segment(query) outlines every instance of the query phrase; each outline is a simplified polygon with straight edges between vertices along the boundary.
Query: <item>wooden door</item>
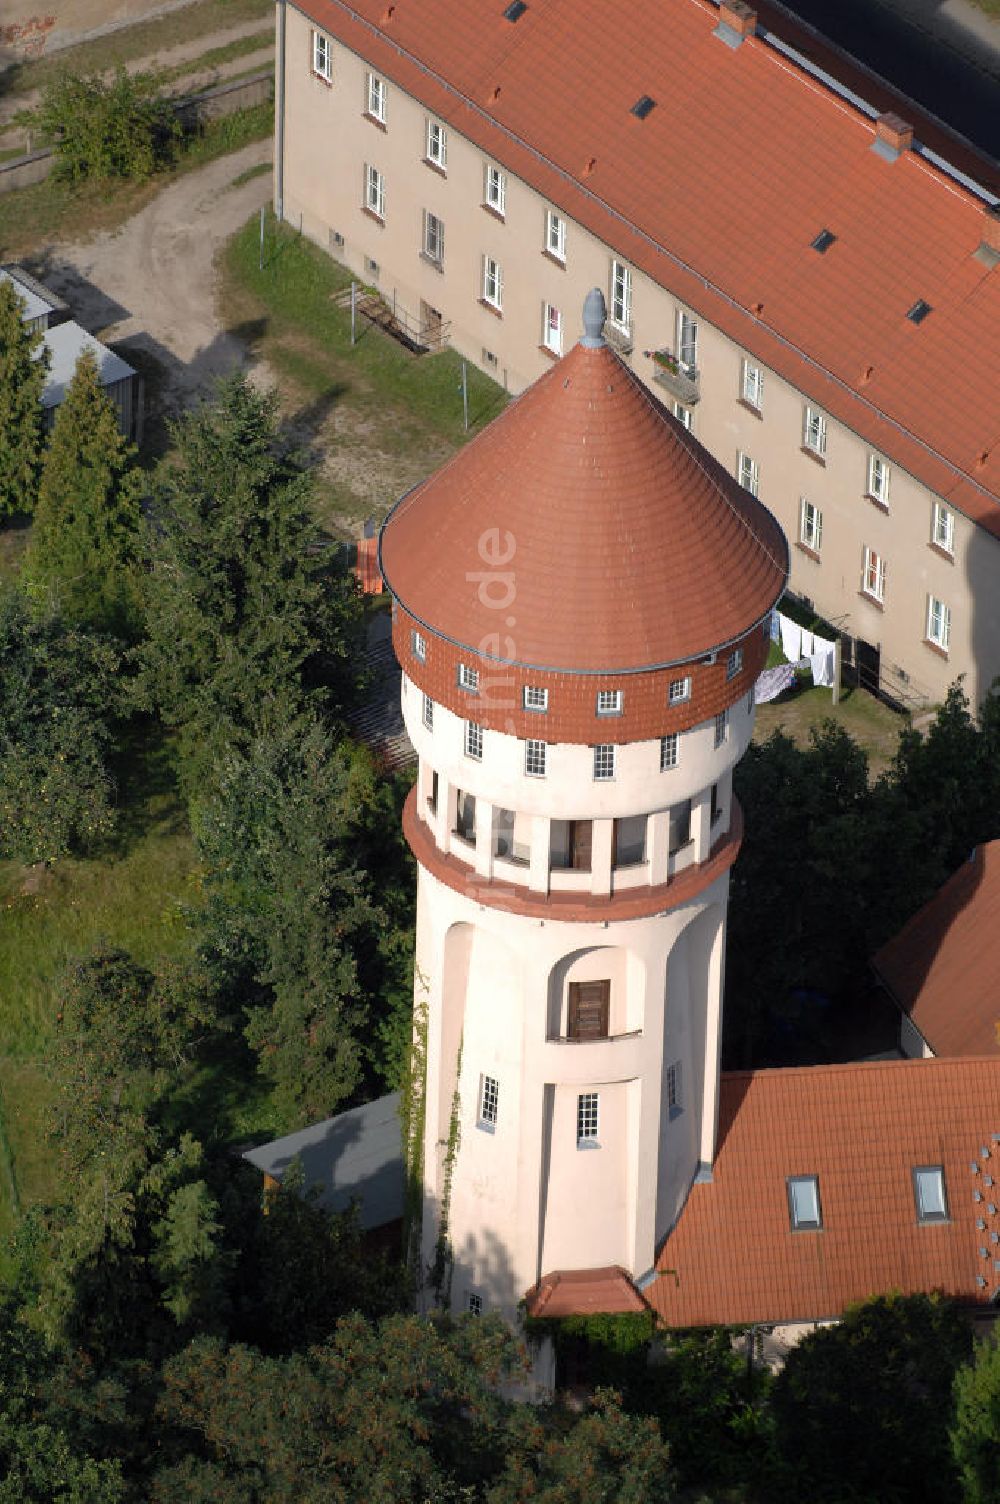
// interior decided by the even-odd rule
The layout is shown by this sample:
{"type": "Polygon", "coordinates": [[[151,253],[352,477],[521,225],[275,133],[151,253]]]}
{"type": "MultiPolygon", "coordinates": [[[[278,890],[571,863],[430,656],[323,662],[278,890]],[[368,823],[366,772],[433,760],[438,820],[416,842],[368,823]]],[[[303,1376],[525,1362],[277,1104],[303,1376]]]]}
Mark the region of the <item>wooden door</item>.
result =
{"type": "Polygon", "coordinates": [[[607,1038],[609,1034],[610,980],[569,983],[568,1038],[580,1040],[593,1040],[607,1038]]]}
{"type": "Polygon", "coordinates": [[[570,821],[569,826],[569,863],[571,868],[584,871],[591,871],[592,851],[592,821],[570,821]]]}

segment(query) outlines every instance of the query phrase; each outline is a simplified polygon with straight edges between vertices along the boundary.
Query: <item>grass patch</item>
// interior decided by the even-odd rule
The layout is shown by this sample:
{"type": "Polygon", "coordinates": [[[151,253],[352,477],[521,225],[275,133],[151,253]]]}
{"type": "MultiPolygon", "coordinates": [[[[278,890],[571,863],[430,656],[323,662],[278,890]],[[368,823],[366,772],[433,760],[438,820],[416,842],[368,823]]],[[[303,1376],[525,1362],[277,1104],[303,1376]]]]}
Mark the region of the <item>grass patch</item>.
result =
{"type": "Polygon", "coordinates": [[[163,88],[179,80],[186,80],[194,74],[212,70],[239,58],[260,52],[274,41],[269,28],[242,38],[238,38],[223,46],[211,49],[200,56],[164,69],[152,70],[158,87],[163,88]]]}
{"type": "Polygon", "coordinates": [[[909,723],[908,718],[894,711],[864,690],[849,686],[842,688],[840,701],[835,707],[832,703],[831,689],[810,684],[808,676],[802,676],[799,687],[791,690],[774,702],[757,707],[754,734],[754,741],[763,741],[775,730],[780,729],[800,746],[807,746],[811,729],[819,727],[825,719],[832,719],[843,727],[866,752],[872,777],[889,766],[896,752],[900,732],[909,723]]]}
{"type": "Polygon", "coordinates": [[[250,181],[262,175],[269,174],[273,171],[273,162],[263,162],[246,169],[235,177],[228,186],[232,189],[238,188],[250,181]]]}
{"type": "Polygon", "coordinates": [[[220,304],[223,321],[278,373],[291,429],[317,457],[317,506],[321,524],[333,535],[352,531],[351,524],[365,515],[382,516],[402,491],[423,477],[502,410],[508,398],[501,388],[476,368],[468,366],[469,434],[463,428],[460,357],[451,351],[416,357],[386,334],[360,321],[356,346],[350,346],[350,311],[336,306],[335,296],[350,287],[351,274],[319,248],[268,216],[263,271],[259,265],[259,221],[256,216],[229,242],[220,259],[220,304]]]}
{"type": "MultiPolygon", "coordinates": [[[[174,12],[127,27],[105,36],[93,38],[44,58],[17,63],[0,73],[0,96],[22,94],[43,87],[62,69],[88,74],[109,70],[119,65],[153,57],[157,53],[259,19],[263,21],[273,16],[273,0],[200,0],[174,12]]],[[[262,26],[260,35],[266,35],[269,29],[262,26]]]]}
{"type": "Polygon", "coordinates": [[[49,178],[42,183],[0,196],[0,255],[13,258],[67,237],[79,241],[95,234],[115,230],[136,214],[165,187],[185,173],[273,133],[273,105],[266,103],[208,122],[200,134],[188,138],[176,167],[143,183],[129,181],[72,185],[49,178]]]}

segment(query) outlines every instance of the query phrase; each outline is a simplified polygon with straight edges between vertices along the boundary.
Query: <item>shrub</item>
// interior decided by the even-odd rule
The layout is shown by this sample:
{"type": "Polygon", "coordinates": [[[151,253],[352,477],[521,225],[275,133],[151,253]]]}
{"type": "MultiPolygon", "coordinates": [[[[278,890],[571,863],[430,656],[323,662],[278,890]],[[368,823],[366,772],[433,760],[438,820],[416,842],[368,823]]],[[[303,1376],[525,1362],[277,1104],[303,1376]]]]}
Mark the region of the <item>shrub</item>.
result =
{"type": "Polygon", "coordinates": [[[63,71],[44,91],[41,104],[35,115],[36,126],[56,141],[56,176],[76,182],[90,178],[146,178],[175,161],[181,128],[170,102],[153,94],[153,81],[148,75],[131,75],[120,65],[110,84],[97,75],[87,77],[63,71]]]}

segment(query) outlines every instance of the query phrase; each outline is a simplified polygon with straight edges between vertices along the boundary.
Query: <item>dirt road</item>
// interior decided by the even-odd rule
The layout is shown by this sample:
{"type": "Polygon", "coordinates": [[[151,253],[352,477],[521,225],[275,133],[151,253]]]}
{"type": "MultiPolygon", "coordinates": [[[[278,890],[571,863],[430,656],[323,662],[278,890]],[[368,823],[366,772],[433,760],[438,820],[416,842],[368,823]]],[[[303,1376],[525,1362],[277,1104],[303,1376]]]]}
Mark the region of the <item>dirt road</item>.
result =
{"type": "MultiPolygon", "coordinates": [[[[217,375],[249,366],[246,348],[239,338],[219,328],[214,305],[214,258],[220,246],[271,198],[271,175],[265,172],[235,187],[233,183],[245,170],[271,161],[272,143],[263,140],[183,176],[164,190],[118,232],[100,235],[85,244],[58,244],[29,261],[32,269],[67,300],[78,323],[116,347],[145,373],[154,407],[172,412],[217,375]]],[[[269,386],[269,374],[258,366],[254,377],[269,386]]]]}

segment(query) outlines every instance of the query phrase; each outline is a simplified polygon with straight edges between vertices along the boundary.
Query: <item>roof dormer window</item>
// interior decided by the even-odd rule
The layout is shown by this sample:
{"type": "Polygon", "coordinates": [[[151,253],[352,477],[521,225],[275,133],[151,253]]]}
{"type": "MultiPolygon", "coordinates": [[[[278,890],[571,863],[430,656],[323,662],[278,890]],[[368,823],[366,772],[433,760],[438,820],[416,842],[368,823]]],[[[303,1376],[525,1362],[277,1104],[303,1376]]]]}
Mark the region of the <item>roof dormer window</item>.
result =
{"type": "Polygon", "coordinates": [[[948,1221],[948,1212],[945,1188],[943,1167],[939,1165],[913,1168],[913,1184],[917,1219],[921,1223],[948,1221]]]}
{"type": "Polygon", "coordinates": [[[818,1186],[818,1177],[814,1175],[792,1176],[787,1178],[787,1188],[790,1220],[792,1231],[822,1229],[822,1217],[818,1186]]]}

